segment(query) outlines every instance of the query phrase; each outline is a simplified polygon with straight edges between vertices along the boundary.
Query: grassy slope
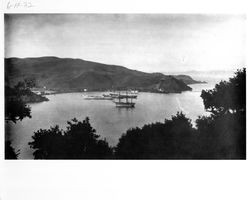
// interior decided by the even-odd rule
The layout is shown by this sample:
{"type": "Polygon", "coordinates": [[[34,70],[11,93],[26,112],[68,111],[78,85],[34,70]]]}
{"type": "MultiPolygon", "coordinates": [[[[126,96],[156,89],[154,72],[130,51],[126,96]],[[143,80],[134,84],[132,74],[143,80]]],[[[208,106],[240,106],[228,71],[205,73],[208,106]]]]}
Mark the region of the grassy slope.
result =
{"type": "Polygon", "coordinates": [[[151,74],[129,69],[121,66],[109,65],[77,59],[50,57],[42,57],[38,58],[27,58],[23,59],[17,58],[9,58],[5,59],[5,69],[6,77],[9,81],[11,85],[26,77],[34,77],[40,86],[45,86],[48,88],[55,89],[61,91],[78,91],[86,88],[89,90],[105,90],[113,88],[115,89],[120,88],[134,88],[139,90],[157,92],[159,88],[166,92],[179,92],[189,90],[191,89],[182,80],[174,78],[173,76],[167,76],[160,73],[153,73],[151,74]]]}

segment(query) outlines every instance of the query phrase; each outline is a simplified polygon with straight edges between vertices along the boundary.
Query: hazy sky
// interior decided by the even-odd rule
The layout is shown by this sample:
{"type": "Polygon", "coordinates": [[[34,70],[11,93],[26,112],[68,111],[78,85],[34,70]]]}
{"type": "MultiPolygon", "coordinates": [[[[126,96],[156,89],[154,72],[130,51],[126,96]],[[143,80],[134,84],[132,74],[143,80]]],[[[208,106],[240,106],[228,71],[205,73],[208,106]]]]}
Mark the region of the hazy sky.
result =
{"type": "Polygon", "coordinates": [[[228,70],[242,67],[246,65],[245,51],[246,47],[246,32],[245,27],[246,21],[246,17],[241,15],[197,15],[169,14],[164,15],[154,14],[150,15],[118,14],[36,14],[10,14],[5,16],[5,57],[28,57],[51,56],[77,58],[109,64],[121,65],[130,68],[150,72],[186,71],[191,70],[228,70]]]}

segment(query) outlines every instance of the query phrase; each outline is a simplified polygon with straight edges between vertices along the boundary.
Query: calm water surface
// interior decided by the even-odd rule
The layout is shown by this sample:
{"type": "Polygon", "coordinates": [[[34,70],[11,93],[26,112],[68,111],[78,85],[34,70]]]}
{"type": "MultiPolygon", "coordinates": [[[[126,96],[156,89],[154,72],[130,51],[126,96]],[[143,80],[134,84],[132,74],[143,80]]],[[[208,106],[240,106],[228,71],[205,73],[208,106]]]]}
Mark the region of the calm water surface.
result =
{"type": "MultiPolygon", "coordinates": [[[[204,109],[203,102],[200,96],[202,89],[209,89],[214,87],[214,83],[207,84],[197,84],[191,85],[193,91],[184,92],[180,94],[166,94],[144,93],[140,93],[137,100],[135,100],[136,104],[134,109],[116,108],[114,103],[109,100],[85,100],[83,97],[83,93],[75,93],[48,95],[49,101],[35,104],[30,104],[32,115],[31,119],[26,118],[20,122],[15,124],[11,123],[6,124],[6,128],[10,134],[7,138],[12,140],[12,144],[15,149],[20,149],[19,159],[33,159],[32,150],[28,145],[34,132],[40,128],[47,129],[55,125],[59,125],[60,128],[65,129],[66,127],[66,122],[75,117],[79,120],[82,120],[88,116],[91,124],[102,138],[106,138],[110,145],[115,146],[117,143],[121,135],[128,129],[136,126],[141,127],[145,124],[159,121],[163,122],[166,118],[170,119],[171,115],[175,115],[178,111],[182,111],[194,122],[199,115],[207,115],[204,109]]],[[[104,93],[92,92],[87,95],[100,95],[104,93]]]]}

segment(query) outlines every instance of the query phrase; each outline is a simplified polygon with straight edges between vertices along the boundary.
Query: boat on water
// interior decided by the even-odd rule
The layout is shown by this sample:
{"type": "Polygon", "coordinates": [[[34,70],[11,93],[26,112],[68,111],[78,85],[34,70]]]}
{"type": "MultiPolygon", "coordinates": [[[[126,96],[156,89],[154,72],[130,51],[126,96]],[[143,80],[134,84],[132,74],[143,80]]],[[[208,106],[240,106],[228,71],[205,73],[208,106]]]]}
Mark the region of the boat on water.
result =
{"type": "Polygon", "coordinates": [[[137,95],[131,94],[127,93],[129,94],[122,94],[121,93],[120,98],[131,98],[136,99],[137,97],[137,95]]]}
{"type": "Polygon", "coordinates": [[[117,107],[134,107],[135,103],[131,101],[133,100],[131,99],[136,99],[138,94],[138,93],[133,92],[132,94],[131,91],[120,91],[118,92],[110,92],[109,94],[97,95],[92,95],[88,96],[84,95],[84,99],[87,100],[114,100],[114,103],[115,101],[117,107]],[[125,101],[122,100],[126,99],[125,100],[125,101]],[[118,98],[118,102],[117,100],[118,98]]]}
{"type": "Polygon", "coordinates": [[[84,99],[87,100],[112,100],[113,98],[112,97],[102,96],[84,96],[84,99]]]}
{"type": "Polygon", "coordinates": [[[131,92],[132,91],[123,91],[121,92],[112,92],[108,94],[104,95],[105,96],[115,98],[125,99],[126,98],[131,98],[136,99],[138,95],[138,91],[136,94],[135,91],[131,92]]]}
{"type": "Polygon", "coordinates": [[[135,103],[133,102],[115,102],[117,108],[118,107],[123,108],[121,107],[126,108],[134,108],[135,107],[135,103]]]}
{"type": "Polygon", "coordinates": [[[104,97],[111,98],[113,99],[115,97],[109,94],[103,94],[104,97]]]}
{"type": "Polygon", "coordinates": [[[129,90],[129,93],[134,94],[138,94],[140,92],[137,90],[129,90]]]}
{"type": "Polygon", "coordinates": [[[119,100],[117,101],[116,99],[114,102],[116,105],[116,107],[125,108],[133,108],[135,107],[135,103],[133,102],[132,101],[133,98],[126,94],[127,95],[121,95],[119,92],[118,97],[115,98],[119,100]],[[123,100],[124,98],[125,100],[125,101],[123,100]]]}

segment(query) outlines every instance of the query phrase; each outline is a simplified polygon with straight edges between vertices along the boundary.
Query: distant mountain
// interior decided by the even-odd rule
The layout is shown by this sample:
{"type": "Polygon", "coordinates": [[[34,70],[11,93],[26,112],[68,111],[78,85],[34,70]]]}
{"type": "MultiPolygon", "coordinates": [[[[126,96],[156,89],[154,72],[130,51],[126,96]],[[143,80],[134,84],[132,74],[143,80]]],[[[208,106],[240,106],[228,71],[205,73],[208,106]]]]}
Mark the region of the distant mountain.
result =
{"type": "Polygon", "coordinates": [[[136,89],[140,91],[171,93],[178,93],[192,89],[187,85],[191,77],[183,76],[171,76],[160,73],[147,73],[129,69],[121,66],[104,64],[77,59],[50,57],[40,57],[38,58],[5,58],[5,80],[8,85],[13,85],[25,78],[35,78],[39,86],[58,91],[59,92],[64,92],[81,91],[86,88],[89,91],[100,91],[114,89],[136,89]]]}
{"type": "MultiPolygon", "coordinates": [[[[209,69],[206,71],[200,71],[196,70],[179,72],[161,72],[164,74],[172,75],[174,76],[179,74],[183,74],[186,76],[192,77],[195,81],[199,80],[198,83],[217,83],[221,81],[222,80],[228,81],[230,77],[234,76],[236,70],[209,70],[209,69]]],[[[182,80],[184,81],[183,78],[182,80]]]]}
{"type": "Polygon", "coordinates": [[[192,84],[203,83],[207,83],[204,81],[200,81],[194,80],[191,76],[185,75],[173,75],[176,79],[181,80],[186,84],[192,84]]]}

